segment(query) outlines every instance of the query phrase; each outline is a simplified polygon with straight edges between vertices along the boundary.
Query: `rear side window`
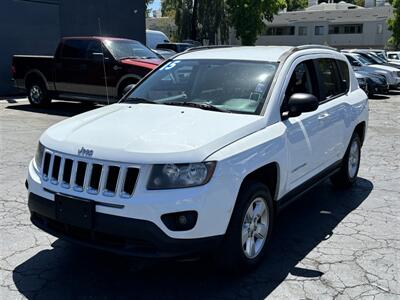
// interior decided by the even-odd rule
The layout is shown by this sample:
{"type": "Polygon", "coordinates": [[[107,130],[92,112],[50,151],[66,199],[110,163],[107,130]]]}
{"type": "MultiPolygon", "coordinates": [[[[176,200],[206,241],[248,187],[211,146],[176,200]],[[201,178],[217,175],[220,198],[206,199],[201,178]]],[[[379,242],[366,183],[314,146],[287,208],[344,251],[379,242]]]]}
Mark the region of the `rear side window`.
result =
{"type": "Polygon", "coordinates": [[[342,93],[339,74],[338,74],[335,61],[334,59],[324,58],[316,60],[316,68],[320,83],[320,102],[328,100],[342,93]]]}
{"type": "Polygon", "coordinates": [[[341,93],[347,93],[349,89],[350,84],[350,80],[348,64],[344,61],[340,60],[337,60],[337,63],[340,77],[341,81],[340,80],[341,86],[340,85],[341,91],[341,93]]]}
{"type": "Polygon", "coordinates": [[[84,59],[86,58],[86,49],[88,48],[89,44],[92,41],[88,40],[81,40],[67,39],[69,40],[65,40],[62,48],[61,57],[65,58],[84,59]]]}

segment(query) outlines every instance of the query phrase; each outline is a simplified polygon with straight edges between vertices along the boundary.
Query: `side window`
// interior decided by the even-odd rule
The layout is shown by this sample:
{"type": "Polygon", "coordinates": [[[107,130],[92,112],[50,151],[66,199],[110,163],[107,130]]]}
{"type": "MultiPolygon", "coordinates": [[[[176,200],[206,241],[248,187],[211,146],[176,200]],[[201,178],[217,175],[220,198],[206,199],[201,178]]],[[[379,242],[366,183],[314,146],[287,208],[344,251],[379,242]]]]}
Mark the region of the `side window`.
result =
{"type": "Polygon", "coordinates": [[[86,49],[88,48],[90,41],[88,40],[80,40],[68,39],[64,41],[64,44],[62,48],[61,57],[65,58],[84,59],[86,58],[86,49]]]}
{"type": "Polygon", "coordinates": [[[335,61],[335,59],[323,58],[316,60],[316,69],[318,77],[319,77],[321,94],[320,97],[320,102],[327,100],[336,96],[342,93],[341,90],[340,78],[338,76],[335,61]]]}
{"type": "Polygon", "coordinates": [[[293,94],[298,93],[302,93],[315,94],[315,90],[313,87],[312,65],[310,61],[305,61],[298,64],[294,70],[292,74],[286,90],[284,99],[281,110],[282,112],[287,111],[287,104],[289,99],[293,94]]]}
{"type": "Polygon", "coordinates": [[[350,80],[348,64],[344,61],[340,60],[337,60],[337,63],[340,75],[340,79],[341,86],[340,84],[341,92],[342,93],[347,93],[349,89],[350,84],[350,80]]]}
{"type": "Polygon", "coordinates": [[[103,53],[103,51],[105,52],[102,48],[100,41],[96,40],[92,40],[89,44],[86,53],[86,57],[90,59],[91,58],[93,58],[93,53],[95,53],[95,55],[99,53],[103,53]]]}

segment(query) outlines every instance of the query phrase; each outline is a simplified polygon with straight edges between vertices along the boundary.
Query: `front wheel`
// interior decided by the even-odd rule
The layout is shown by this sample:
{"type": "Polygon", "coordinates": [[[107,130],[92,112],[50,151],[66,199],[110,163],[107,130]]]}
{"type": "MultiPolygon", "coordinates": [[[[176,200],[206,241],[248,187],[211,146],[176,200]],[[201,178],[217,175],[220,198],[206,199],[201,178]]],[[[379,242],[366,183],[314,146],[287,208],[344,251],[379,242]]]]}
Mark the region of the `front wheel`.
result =
{"type": "Polygon", "coordinates": [[[44,84],[40,82],[32,82],[28,87],[28,99],[31,105],[37,107],[41,107],[46,105],[50,103],[51,102],[51,98],[49,97],[48,92],[44,84]]]}
{"type": "Polygon", "coordinates": [[[361,152],[361,141],[359,135],[356,133],[354,133],[342,162],[342,165],[338,173],[332,175],[330,179],[334,186],[341,187],[349,187],[354,184],[357,178],[358,173],[360,164],[361,152]]]}
{"type": "Polygon", "coordinates": [[[232,271],[236,273],[240,271],[245,271],[258,265],[265,254],[265,250],[269,244],[272,232],[272,227],[274,219],[272,200],[268,187],[261,183],[256,181],[249,181],[244,183],[239,194],[237,201],[224,242],[218,254],[217,259],[218,263],[226,270],[232,271]]]}

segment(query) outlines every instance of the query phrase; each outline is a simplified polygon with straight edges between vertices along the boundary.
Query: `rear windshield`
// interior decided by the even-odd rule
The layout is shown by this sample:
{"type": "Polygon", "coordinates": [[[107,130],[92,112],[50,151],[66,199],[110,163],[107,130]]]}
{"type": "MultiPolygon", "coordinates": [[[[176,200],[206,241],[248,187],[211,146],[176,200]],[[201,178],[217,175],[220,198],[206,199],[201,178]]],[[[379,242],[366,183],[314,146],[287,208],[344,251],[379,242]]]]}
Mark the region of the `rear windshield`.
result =
{"type": "Polygon", "coordinates": [[[277,68],[278,64],[274,62],[243,61],[241,60],[211,60],[199,59],[197,60],[174,60],[163,66],[151,75],[133,90],[126,100],[137,98],[150,100],[162,104],[168,104],[172,102],[190,102],[215,106],[222,110],[239,113],[254,114],[259,114],[265,101],[267,93],[269,89],[277,68]]]}

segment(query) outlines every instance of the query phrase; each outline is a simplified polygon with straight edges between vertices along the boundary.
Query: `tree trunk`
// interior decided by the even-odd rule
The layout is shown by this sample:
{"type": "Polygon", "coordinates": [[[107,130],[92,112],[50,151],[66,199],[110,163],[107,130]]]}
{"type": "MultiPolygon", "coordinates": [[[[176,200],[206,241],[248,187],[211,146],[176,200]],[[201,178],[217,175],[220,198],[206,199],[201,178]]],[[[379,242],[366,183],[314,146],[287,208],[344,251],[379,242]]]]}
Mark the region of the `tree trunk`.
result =
{"type": "Polygon", "coordinates": [[[192,19],[191,30],[191,39],[195,41],[197,40],[197,30],[198,16],[197,18],[198,12],[198,0],[194,0],[193,3],[192,19]]]}

